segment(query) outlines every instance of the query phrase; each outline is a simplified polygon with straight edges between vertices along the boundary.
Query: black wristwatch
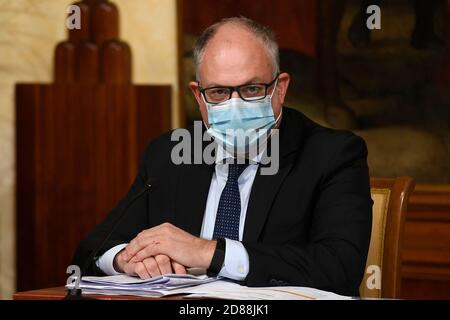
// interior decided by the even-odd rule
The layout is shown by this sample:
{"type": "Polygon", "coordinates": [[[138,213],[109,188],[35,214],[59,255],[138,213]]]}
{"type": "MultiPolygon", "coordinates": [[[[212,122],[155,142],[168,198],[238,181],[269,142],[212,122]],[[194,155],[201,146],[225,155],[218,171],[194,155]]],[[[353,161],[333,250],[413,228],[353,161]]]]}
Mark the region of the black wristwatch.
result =
{"type": "Polygon", "coordinates": [[[218,275],[222,268],[224,263],[226,247],[226,240],[223,238],[219,238],[217,239],[216,248],[214,254],[209,267],[207,270],[207,275],[210,277],[214,277],[218,275]]]}

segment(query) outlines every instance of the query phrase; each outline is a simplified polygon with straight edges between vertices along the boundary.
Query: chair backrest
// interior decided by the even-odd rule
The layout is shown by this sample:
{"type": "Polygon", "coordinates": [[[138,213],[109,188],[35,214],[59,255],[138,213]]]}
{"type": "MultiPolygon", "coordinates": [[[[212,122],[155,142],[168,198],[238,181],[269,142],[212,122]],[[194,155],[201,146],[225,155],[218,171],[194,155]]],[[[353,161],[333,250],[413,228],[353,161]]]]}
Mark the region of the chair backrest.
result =
{"type": "Polygon", "coordinates": [[[401,286],[401,276],[403,228],[407,207],[408,199],[414,188],[414,179],[407,177],[400,177],[396,178],[371,178],[371,194],[373,201],[373,216],[372,231],[369,251],[366,264],[365,274],[359,290],[362,298],[399,298],[401,286]]]}

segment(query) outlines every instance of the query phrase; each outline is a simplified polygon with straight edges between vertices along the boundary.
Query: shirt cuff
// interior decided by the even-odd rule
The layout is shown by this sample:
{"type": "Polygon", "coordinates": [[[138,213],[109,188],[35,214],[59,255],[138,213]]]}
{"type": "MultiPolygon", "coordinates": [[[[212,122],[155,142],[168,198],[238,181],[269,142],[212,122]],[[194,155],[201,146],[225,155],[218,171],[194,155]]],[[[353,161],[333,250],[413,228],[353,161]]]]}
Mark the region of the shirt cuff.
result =
{"type": "Polygon", "coordinates": [[[241,242],[229,239],[225,239],[226,241],[226,250],[225,254],[224,265],[218,275],[224,277],[239,281],[243,281],[247,277],[249,270],[249,259],[248,254],[244,246],[241,242]]]}
{"type": "Polygon", "coordinates": [[[114,259],[117,254],[128,245],[126,244],[120,244],[110,249],[97,259],[96,262],[97,267],[101,269],[107,276],[118,275],[122,273],[116,271],[114,267],[114,259]]]}

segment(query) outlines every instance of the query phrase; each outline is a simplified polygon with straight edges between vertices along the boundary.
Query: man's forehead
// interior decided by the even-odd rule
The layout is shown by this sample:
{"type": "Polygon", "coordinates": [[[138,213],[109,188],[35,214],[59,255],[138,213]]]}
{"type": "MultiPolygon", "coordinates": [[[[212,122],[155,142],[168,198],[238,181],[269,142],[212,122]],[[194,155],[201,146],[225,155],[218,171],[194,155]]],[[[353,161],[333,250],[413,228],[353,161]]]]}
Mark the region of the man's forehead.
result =
{"type": "Polygon", "coordinates": [[[248,84],[255,83],[266,83],[267,81],[266,77],[257,76],[249,77],[251,78],[241,77],[237,76],[236,78],[229,81],[225,81],[221,82],[217,81],[218,80],[205,81],[204,85],[208,87],[221,86],[235,86],[248,84]]]}
{"type": "Polygon", "coordinates": [[[226,29],[223,26],[210,41],[206,47],[204,52],[203,61],[200,67],[202,86],[234,86],[254,82],[264,83],[270,80],[273,71],[273,67],[267,53],[266,49],[260,40],[250,32],[244,28],[226,29]],[[241,31],[242,33],[236,31],[241,31]]]}
{"type": "Polygon", "coordinates": [[[264,49],[264,46],[261,40],[252,32],[245,27],[231,24],[232,25],[225,25],[219,28],[209,41],[205,48],[205,55],[210,54],[214,54],[218,50],[229,50],[238,48],[244,51],[251,51],[264,49]]]}
{"type": "Polygon", "coordinates": [[[269,65],[260,65],[259,67],[251,66],[247,68],[244,64],[241,68],[231,69],[222,68],[214,69],[206,67],[207,68],[201,68],[200,75],[200,79],[202,87],[221,86],[235,86],[253,83],[266,83],[272,81],[272,67],[269,65]]]}

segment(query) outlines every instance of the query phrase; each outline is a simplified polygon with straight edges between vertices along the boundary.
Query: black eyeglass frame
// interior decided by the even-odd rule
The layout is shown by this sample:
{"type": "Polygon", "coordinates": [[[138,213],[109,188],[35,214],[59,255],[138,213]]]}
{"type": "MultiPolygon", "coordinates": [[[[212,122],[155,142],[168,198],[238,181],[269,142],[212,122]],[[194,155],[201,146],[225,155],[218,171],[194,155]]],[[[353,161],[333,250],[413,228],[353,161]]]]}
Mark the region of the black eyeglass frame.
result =
{"type": "Polygon", "coordinates": [[[269,83],[249,83],[237,86],[217,86],[205,88],[202,88],[199,81],[197,81],[199,88],[200,93],[202,94],[206,102],[212,104],[218,104],[222,103],[231,99],[234,92],[237,92],[240,98],[245,101],[250,102],[262,100],[267,97],[267,93],[269,88],[276,82],[280,74],[277,74],[273,80],[269,83]],[[265,94],[261,98],[255,99],[251,99],[245,98],[241,95],[240,90],[240,88],[249,86],[253,86],[251,85],[261,85],[265,86],[265,94]],[[220,102],[210,102],[206,96],[205,91],[212,89],[229,89],[230,93],[228,99],[226,99],[220,102]]]}

